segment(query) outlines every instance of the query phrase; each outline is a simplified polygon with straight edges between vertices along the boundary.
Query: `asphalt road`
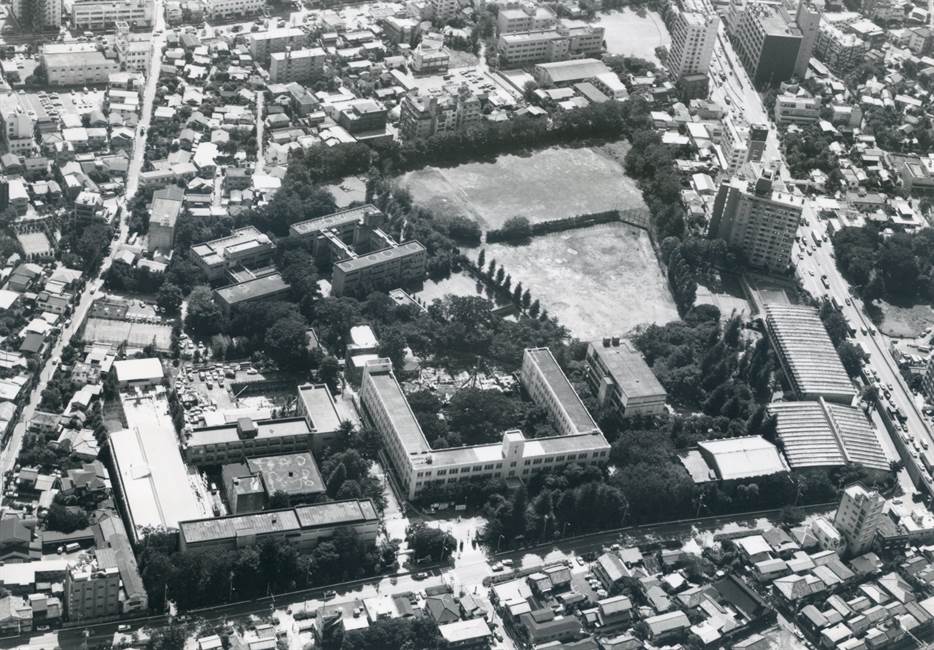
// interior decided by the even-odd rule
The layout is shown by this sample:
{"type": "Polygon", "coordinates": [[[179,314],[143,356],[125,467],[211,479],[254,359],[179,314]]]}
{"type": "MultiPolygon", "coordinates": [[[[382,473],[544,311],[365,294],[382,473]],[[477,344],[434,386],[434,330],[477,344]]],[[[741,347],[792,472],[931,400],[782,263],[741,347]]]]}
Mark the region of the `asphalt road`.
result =
{"type": "MultiPolygon", "coordinates": [[[[832,297],[836,299],[848,321],[856,326],[855,341],[863,343],[870,352],[869,364],[878,374],[881,385],[892,385],[891,398],[907,417],[908,434],[925,441],[934,450],[934,436],[928,423],[919,409],[910,390],[904,381],[889,348],[887,338],[877,331],[872,323],[864,314],[862,301],[851,293],[851,288],[836,267],[832,246],[829,240],[818,247],[814,246],[812,232],[821,237],[825,232],[825,226],[816,216],[812,205],[808,200],[804,214],[808,224],[799,229],[804,244],[796,244],[794,251],[797,272],[806,290],[816,296],[832,297]],[[830,288],[825,287],[820,279],[825,274],[830,288]],[[811,249],[811,254],[803,253],[803,259],[798,259],[798,253],[811,249]]],[[[916,465],[926,491],[932,491],[930,475],[919,458],[908,455],[903,457],[906,464],[911,463],[916,465]]]]}

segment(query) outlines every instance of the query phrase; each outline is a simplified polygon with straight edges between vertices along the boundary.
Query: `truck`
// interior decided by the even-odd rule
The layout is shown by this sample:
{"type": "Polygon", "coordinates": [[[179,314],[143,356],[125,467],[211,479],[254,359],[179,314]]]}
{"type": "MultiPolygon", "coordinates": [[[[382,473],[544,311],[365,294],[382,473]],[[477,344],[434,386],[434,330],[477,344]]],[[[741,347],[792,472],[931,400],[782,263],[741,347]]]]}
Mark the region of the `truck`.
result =
{"type": "Polygon", "coordinates": [[[822,245],[822,241],[819,235],[814,231],[811,232],[811,233],[815,246],[819,247],[822,245]]]}
{"type": "Polygon", "coordinates": [[[829,290],[830,289],[830,285],[828,277],[825,273],[824,275],[821,276],[821,281],[824,287],[829,290]]]}

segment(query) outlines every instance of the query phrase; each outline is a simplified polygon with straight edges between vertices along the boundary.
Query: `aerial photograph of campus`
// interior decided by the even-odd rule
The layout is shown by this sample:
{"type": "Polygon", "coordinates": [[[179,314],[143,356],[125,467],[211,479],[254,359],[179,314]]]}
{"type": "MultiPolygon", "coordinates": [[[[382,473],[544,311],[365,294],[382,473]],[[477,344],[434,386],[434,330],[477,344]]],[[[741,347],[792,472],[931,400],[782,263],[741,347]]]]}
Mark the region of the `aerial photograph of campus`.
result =
{"type": "Polygon", "coordinates": [[[934,0],[0,0],[0,650],[934,650],[934,0]]]}

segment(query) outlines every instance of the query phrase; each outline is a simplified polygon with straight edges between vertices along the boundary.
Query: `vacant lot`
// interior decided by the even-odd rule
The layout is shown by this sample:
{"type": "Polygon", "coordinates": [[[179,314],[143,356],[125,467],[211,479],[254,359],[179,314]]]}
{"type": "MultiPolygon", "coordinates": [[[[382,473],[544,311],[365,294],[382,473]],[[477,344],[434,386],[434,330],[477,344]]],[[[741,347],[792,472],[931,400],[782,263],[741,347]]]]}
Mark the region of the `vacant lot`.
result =
{"type": "Polygon", "coordinates": [[[879,330],[889,336],[900,338],[910,338],[919,336],[925,328],[934,326],[934,310],[928,305],[917,305],[909,307],[903,307],[892,305],[884,301],[880,303],[883,317],[879,330]]]}
{"type": "Polygon", "coordinates": [[[576,336],[582,339],[592,339],[615,334],[623,334],[640,324],[669,322],[679,317],[647,233],[643,230],[621,223],[613,223],[537,237],[528,246],[516,247],[501,244],[487,245],[487,259],[496,259],[512,276],[514,283],[521,281],[551,314],[556,316],[576,336]]]}
{"type": "MultiPolygon", "coordinates": [[[[450,168],[430,167],[403,175],[401,181],[411,192],[415,202],[439,214],[459,214],[473,217],[484,230],[498,228],[511,216],[524,216],[533,222],[609,210],[645,207],[635,181],[626,176],[621,165],[600,149],[554,147],[525,156],[511,155],[500,156],[495,162],[469,163],[450,168]]],[[[620,155],[620,144],[614,144],[615,155],[620,155]]]]}

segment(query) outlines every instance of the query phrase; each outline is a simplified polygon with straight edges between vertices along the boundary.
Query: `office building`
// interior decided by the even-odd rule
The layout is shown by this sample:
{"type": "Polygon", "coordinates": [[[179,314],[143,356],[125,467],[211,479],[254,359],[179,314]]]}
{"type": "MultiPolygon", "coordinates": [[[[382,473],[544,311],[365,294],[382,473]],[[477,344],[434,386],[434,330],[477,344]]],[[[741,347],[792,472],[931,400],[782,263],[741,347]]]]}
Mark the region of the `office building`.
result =
{"type": "Polygon", "coordinates": [[[270,82],[276,83],[307,82],[322,72],[326,58],[326,52],[320,48],[305,48],[293,49],[289,48],[282,52],[274,52],[270,54],[269,75],[270,82]]]}
{"type": "Polygon", "coordinates": [[[753,266],[779,272],[785,271],[791,262],[791,253],[803,207],[803,200],[776,189],[771,172],[763,170],[758,179],[749,183],[736,177],[722,183],[715,199],[708,232],[711,237],[723,239],[730,245],[741,249],[749,263],[753,266]]]}
{"type": "Polygon", "coordinates": [[[78,86],[106,84],[110,75],[120,70],[119,62],[115,59],[107,58],[95,43],[46,43],[40,48],[40,61],[46,70],[49,86],[78,86]]]}
{"type": "Polygon", "coordinates": [[[766,304],[764,310],[764,318],[770,340],[794,394],[801,400],[822,398],[844,404],[850,404],[855,396],[856,391],[844,368],[816,309],[805,305],[766,304]]]}
{"type": "Polygon", "coordinates": [[[117,23],[124,22],[134,28],[151,26],[153,20],[154,4],[153,0],[75,0],[71,5],[71,21],[73,28],[82,30],[97,31],[113,28],[117,23]]]}
{"type": "Polygon", "coordinates": [[[68,567],[65,577],[65,613],[71,623],[118,616],[122,613],[120,598],[120,573],[115,550],[108,548],[95,549],[93,558],[81,561],[68,567]]]}
{"type": "MultiPolygon", "coordinates": [[[[21,100],[19,95],[11,93],[0,96],[0,120],[2,120],[3,134],[3,142],[8,152],[17,155],[29,155],[36,149],[36,130],[37,122],[32,112],[21,100]]],[[[9,194],[6,199],[9,201],[9,194]]]]}
{"type": "Polygon", "coordinates": [[[248,38],[250,53],[257,61],[266,61],[272,53],[283,52],[287,49],[300,50],[306,43],[306,34],[303,29],[296,27],[284,27],[260,32],[250,33],[248,38]]]}
{"type": "Polygon", "coordinates": [[[847,553],[853,556],[859,555],[871,549],[873,542],[882,519],[885,500],[878,492],[866,490],[862,485],[856,484],[849,486],[845,489],[834,519],[834,525],[840,532],[846,544],[847,553]]]}
{"type": "Polygon", "coordinates": [[[208,16],[212,18],[226,18],[236,16],[242,16],[253,15],[262,12],[266,5],[265,0],[204,0],[205,11],[208,16]]]}
{"type": "Polygon", "coordinates": [[[420,282],[425,279],[427,262],[427,250],[419,241],[410,241],[399,244],[390,239],[386,247],[376,251],[362,255],[356,254],[336,263],[333,269],[331,285],[331,296],[349,295],[381,288],[387,289],[420,282]]]}
{"type": "Polygon", "coordinates": [[[318,541],[331,537],[339,530],[348,530],[359,540],[366,544],[375,544],[380,520],[373,502],[367,499],[338,501],[239,515],[184,521],[179,524],[179,550],[183,552],[194,550],[225,551],[262,543],[267,540],[286,540],[303,550],[311,549],[318,541]]]}
{"type": "Polygon", "coordinates": [[[536,4],[530,4],[517,7],[502,7],[497,14],[497,30],[499,34],[548,30],[554,28],[557,22],[556,14],[550,8],[536,4]]]}
{"type": "Polygon", "coordinates": [[[803,126],[817,122],[820,117],[821,101],[820,97],[813,97],[806,95],[781,94],[776,99],[774,109],[774,117],[777,124],[784,126],[791,124],[803,126]]]}
{"type": "Polygon", "coordinates": [[[621,416],[644,415],[659,415],[664,414],[667,394],[639,352],[632,349],[626,341],[622,341],[617,337],[605,339],[601,342],[592,342],[588,344],[586,356],[587,366],[587,380],[601,407],[615,409],[621,416]]]}
{"type": "Polygon", "coordinates": [[[400,105],[400,134],[405,141],[417,141],[426,139],[437,134],[463,132],[480,123],[483,117],[479,98],[472,94],[465,85],[455,92],[443,91],[422,96],[415,90],[404,97],[400,105]]]}
{"type": "Polygon", "coordinates": [[[153,192],[150,210],[150,216],[148,236],[148,248],[150,252],[156,251],[169,252],[174,248],[174,239],[176,223],[181,211],[184,199],[184,190],[176,185],[170,185],[153,192]]]}
{"type": "Polygon", "coordinates": [[[794,75],[802,40],[802,33],[783,7],[779,6],[755,3],[746,5],[745,10],[740,13],[731,34],[737,54],[753,83],[757,86],[770,85],[789,80],[794,75]]]}
{"type": "Polygon", "coordinates": [[[522,67],[530,64],[585,57],[599,57],[603,51],[604,27],[590,25],[569,27],[564,25],[559,25],[553,29],[500,34],[497,41],[497,51],[506,67],[522,67]]]}
{"type": "Polygon", "coordinates": [[[720,21],[718,16],[697,11],[686,11],[672,4],[667,17],[668,27],[671,37],[671,43],[666,61],[666,66],[672,79],[677,80],[690,75],[707,73],[718,33],[720,21]]]}
{"type": "Polygon", "coordinates": [[[370,361],[365,365],[360,395],[366,417],[382,437],[387,455],[407,497],[412,498],[427,487],[473,480],[528,478],[531,473],[560,467],[571,462],[581,464],[603,464],[608,460],[609,444],[589,415],[570,383],[547,349],[526,350],[522,376],[530,381],[529,392],[533,399],[549,413],[558,431],[570,433],[527,440],[520,430],[505,431],[501,442],[443,449],[431,449],[393,372],[391,360],[385,358],[370,361]]]}
{"type": "Polygon", "coordinates": [[[275,250],[275,246],[268,236],[261,232],[253,226],[247,226],[236,230],[228,236],[191,246],[192,259],[204,272],[210,281],[222,279],[229,271],[242,267],[262,266],[269,263],[275,250]]]}
{"type": "Polygon", "coordinates": [[[10,10],[24,28],[24,31],[39,31],[59,28],[62,24],[63,4],[62,0],[12,0],[10,10]],[[25,22],[32,22],[31,26],[22,24],[25,22]]]}
{"type": "Polygon", "coordinates": [[[216,289],[214,293],[215,300],[227,317],[234,307],[251,302],[263,300],[272,300],[286,295],[290,287],[278,272],[273,272],[230,285],[216,289]]]}

